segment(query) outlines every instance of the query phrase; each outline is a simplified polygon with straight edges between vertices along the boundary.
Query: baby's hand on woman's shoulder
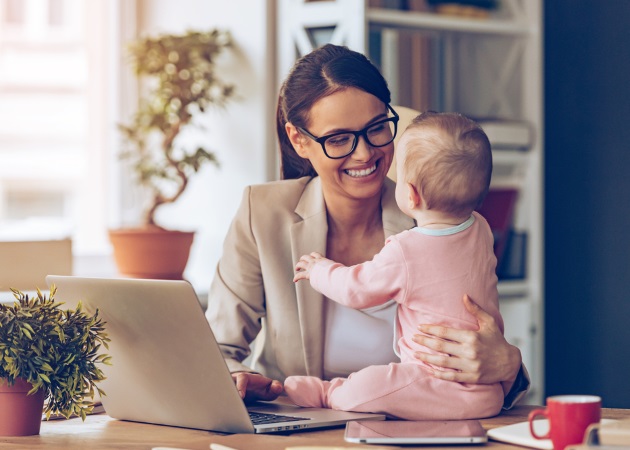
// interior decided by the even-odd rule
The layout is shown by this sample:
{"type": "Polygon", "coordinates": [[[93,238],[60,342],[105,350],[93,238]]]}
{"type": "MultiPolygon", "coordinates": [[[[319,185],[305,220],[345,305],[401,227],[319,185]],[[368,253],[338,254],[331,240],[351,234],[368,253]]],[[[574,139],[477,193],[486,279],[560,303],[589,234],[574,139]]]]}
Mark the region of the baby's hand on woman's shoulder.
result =
{"type": "Polygon", "coordinates": [[[303,255],[300,259],[296,264],[295,269],[296,273],[293,280],[295,282],[306,279],[306,280],[310,279],[310,272],[314,265],[318,262],[326,259],[321,254],[316,252],[313,252],[307,255],[303,255]]]}

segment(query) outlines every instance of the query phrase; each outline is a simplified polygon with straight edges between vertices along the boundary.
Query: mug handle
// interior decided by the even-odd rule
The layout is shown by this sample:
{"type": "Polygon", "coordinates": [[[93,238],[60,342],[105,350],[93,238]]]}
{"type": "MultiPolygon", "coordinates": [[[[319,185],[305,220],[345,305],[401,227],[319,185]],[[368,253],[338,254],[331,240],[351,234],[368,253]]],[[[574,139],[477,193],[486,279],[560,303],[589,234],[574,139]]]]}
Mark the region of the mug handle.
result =
{"type": "Polygon", "coordinates": [[[549,439],[549,431],[543,436],[537,435],[535,431],[534,432],[533,422],[537,416],[545,416],[548,420],[547,409],[537,409],[530,412],[528,416],[529,428],[532,436],[537,439],[549,439]]]}

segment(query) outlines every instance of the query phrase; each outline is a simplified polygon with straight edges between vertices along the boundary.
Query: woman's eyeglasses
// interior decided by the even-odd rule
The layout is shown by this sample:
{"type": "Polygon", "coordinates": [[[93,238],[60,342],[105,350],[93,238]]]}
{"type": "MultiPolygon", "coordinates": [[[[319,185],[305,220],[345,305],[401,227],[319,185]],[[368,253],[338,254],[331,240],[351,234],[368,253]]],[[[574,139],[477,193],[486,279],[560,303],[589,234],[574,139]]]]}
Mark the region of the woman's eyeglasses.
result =
{"type": "Polygon", "coordinates": [[[359,137],[363,137],[368,144],[373,147],[382,147],[391,143],[396,136],[399,116],[390,105],[387,105],[388,110],[392,113],[393,117],[377,121],[358,131],[347,131],[335,133],[317,138],[304,128],[297,127],[299,131],[320,144],[326,156],[332,159],[339,159],[347,156],[354,152],[358,144],[359,137]]]}

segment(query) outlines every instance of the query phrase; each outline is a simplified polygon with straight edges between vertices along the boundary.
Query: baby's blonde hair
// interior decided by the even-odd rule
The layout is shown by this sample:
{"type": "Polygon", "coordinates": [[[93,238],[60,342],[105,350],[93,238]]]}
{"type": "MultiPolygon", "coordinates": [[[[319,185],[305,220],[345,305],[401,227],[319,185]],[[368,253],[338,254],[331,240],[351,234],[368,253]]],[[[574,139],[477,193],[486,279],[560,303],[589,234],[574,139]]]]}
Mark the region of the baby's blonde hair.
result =
{"type": "Polygon", "coordinates": [[[492,155],[490,143],[484,131],[476,122],[458,113],[444,113],[426,112],[417,116],[407,128],[404,133],[407,142],[404,163],[405,181],[413,184],[421,195],[428,209],[440,211],[459,217],[467,216],[480,206],[488,191],[492,172],[492,155]]]}

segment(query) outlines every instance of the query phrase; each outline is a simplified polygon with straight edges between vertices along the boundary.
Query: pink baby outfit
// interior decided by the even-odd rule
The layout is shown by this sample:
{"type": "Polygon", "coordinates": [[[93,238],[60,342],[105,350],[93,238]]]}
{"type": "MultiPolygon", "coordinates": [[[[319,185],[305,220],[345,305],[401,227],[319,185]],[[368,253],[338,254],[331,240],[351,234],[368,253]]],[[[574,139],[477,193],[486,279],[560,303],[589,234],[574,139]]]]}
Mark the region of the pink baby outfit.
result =
{"type": "Polygon", "coordinates": [[[381,366],[370,366],[347,377],[325,381],[315,377],[299,376],[287,377],[284,390],[297,405],[310,407],[327,407],[340,410],[381,413],[394,417],[411,420],[480,418],[493,416],[500,412],[504,399],[504,394],[500,383],[488,385],[460,383],[436,379],[426,370],[427,364],[413,358],[414,351],[436,352],[412,342],[418,324],[435,324],[471,330],[478,329],[477,321],[465,308],[462,299],[466,293],[492,316],[503,331],[503,322],[499,312],[495,256],[493,252],[493,236],[485,219],[475,212],[467,221],[455,227],[444,229],[415,228],[390,237],[381,251],[370,261],[350,267],[328,261],[320,262],[311,269],[310,284],[327,297],[341,304],[355,309],[366,308],[382,304],[392,299],[398,303],[395,331],[395,347],[402,362],[381,366]]]}

